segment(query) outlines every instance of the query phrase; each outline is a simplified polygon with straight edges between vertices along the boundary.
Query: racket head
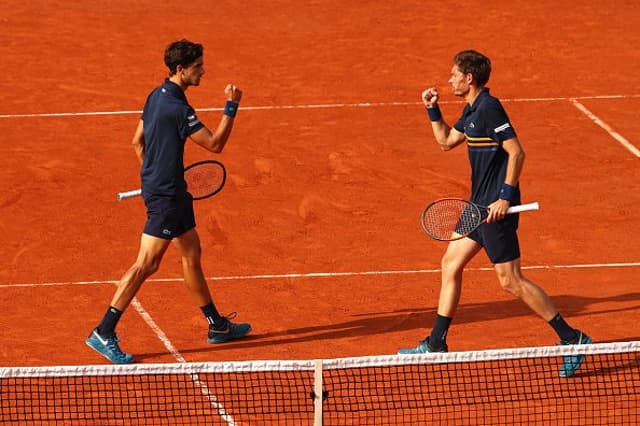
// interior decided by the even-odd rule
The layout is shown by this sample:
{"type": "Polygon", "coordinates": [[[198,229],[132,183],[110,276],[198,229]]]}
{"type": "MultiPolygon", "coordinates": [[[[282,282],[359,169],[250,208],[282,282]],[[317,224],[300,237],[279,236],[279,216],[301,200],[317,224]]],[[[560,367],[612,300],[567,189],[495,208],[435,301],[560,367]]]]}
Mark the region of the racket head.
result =
{"type": "Polygon", "coordinates": [[[466,200],[457,198],[442,198],[429,203],[423,210],[421,216],[421,225],[425,233],[432,238],[439,241],[454,241],[466,237],[481,225],[483,220],[482,212],[478,206],[466,200]]]}
{"type": "Polygon", "coordinates": [[[187,190],[192,196],[194,200],[200,200],[211,197],[221,191],[226,182],[226,169],[222,163],[216,160],[204,160],[192,164],[185,168],[184,175],[185,182],[187,183],[187,190]]]}

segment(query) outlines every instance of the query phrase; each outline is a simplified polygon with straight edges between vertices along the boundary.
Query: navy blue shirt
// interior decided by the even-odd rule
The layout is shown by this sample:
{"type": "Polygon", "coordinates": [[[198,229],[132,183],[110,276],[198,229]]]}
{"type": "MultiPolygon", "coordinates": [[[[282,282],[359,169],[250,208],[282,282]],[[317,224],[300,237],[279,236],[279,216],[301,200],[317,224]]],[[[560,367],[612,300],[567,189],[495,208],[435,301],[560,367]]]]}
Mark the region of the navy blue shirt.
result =
{"type": "MultiPolygon", "coordinates": [[[[453,127],[458,131],[464,133],[466,139],[471,170],[471,179],[472,187],[471,202],[486,206],[499,199],[500,189],[505,180],[508,158],[508,154],[502,147],[502,142],[517,136],[503,107],[498,99],[490,95],[489,89],[485,88],[478,96],[472,105],[466,104],[461,117],[453,127]]],[[[520,193],[518,187],[511,204],[520,204],[520,193]]]]}
{"type": "Polygon", "coordinates": [[[184,179],[184,145],[188,136],[204,127],[197,117],[194,109],[190,106],[182,89],[176,84],[167,79],[161,86],[153,90],[146,101],[142,115],[144,130],[145,151],[141,172],[142,191],[145,198],[152,195],[173,196],[185,196],[187,191],[184,179]]]}

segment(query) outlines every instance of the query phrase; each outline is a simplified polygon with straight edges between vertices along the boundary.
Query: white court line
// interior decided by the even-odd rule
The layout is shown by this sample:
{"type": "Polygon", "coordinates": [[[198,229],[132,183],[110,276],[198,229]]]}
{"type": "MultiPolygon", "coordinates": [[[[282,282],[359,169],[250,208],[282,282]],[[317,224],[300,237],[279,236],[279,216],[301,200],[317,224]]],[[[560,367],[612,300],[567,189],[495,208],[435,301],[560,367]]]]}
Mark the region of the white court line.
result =
{"type": "MultiPolygon", "coordinates": [[[[186,363],[186,359],[182,355],[174,346],[166,335],[160,328],[136,297],[134,297],[131,303],[138,313],[168,350],[179,363],[186,363]]],[[[230,426],[236,426],[236,423],[232,416],[230,416],[219,402],[217,398],[211,393],[207,385],[199,377],[197,373],[192,373],[191,376],[192,381],[199,387],[201,392],[209,401],[213,408],[217,411],[219,416],[230,426]]]]}
{"type": "MultiPolygon", "coordinates": [[[[398,270],[376,271],[332,272],[293,273],[275,274],[264,274],[211,277],[206,277],[207,281],[235,281],[239,280],[243,281],[260,280],[283,279],[328,278],[363,276],[404,275],[435,274],[440,273],[442,269],[420,269],[416,270],[398,270]]],[[[522,266],[521,269],[526,270],[533,270],[574,269],[590,269],[613,268],[640,267],[640,262],[616,262],[610,263],[571,264],[557,265],[538,265],[522,266]]],[[[28,283],[0,284],[0,288],[39,287],[77,285],[86,285],[117,284],[118,280],[96,280],[94,281],[87,281],[36,283],[28,283]]],[[[183,278],[178,277],[176,278],[150,278],[146,282],[182,282],[183,278]]],[[[464,270],[470,272],[477,271],[493,271],[493,267],[477,267],[475,268],[468,268],[464,270]]]]}
{"type": "Polygon", "coordinates": [[[611,137],[612,137],[620,143],[633,154],[640,159],[640,150],[632,144],[625,138],[621,135],[615,131],[607,124],[589,110],[581,103],[575,99],[571,99],[572,104],[589,118],[596,124],[609,133],[611,137]]]}
{"type": "MultiPolygon", "coordinates": [[[[361,102],[357,103],[338,103],[316,104],[257,106],[241,106],[242,111],[275,110],[298,109],[319,109],[352,108],[387,107],[400,106],[422,105],[422,102],[361,102]]],[[[23,118],[64,117],[91,116],[116,115],[126,115],[141,114],[142,110],[126,110],[122,111],[71,112],[49,113],[0,114],[0,119],[23,118]]],[[[503,102],[543,102],[562,101],[585,100],[640,98],[640,95],[599,95],[575,97],[555,97],[500,99],[503,102]]],[[[222,107],[206,107],[204,108],[196,108],[197,111],[223,111],[222,107]]],[[[457,101],[443,101],[439,104],[461,103],[457,101]]]]}

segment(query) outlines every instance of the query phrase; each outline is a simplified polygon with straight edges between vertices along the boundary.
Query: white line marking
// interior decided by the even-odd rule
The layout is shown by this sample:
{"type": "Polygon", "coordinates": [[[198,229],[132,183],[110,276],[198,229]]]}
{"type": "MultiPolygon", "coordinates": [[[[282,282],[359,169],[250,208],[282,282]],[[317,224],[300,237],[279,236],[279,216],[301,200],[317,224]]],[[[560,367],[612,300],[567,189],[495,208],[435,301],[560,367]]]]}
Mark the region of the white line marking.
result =
{"type": "Polygon", "coordinates": [[[118,115],[141,114],[143,111],[135,111],[107,111],[85,112],[74,112],[52,113],[37,113],[15,114],[4,114],[0,115],[0,118],[27,118],[50,117],[64,117],[87,116],[114,115],[118,115]]]}
{"type": "MultiPolygon", "coordinates": [[[[401,270],[346,272],[322,272],[300,273],[270,274],[243,275],[233,276],[210,277],[206,278],[209,281],[228,281],[241,280],[246,281],[257,280],[311,278],[331,278],[361,276],[404,275],[435,274],[441,272],[440,269],[421,269],[417,270],[401,270]]],[[[640,262],[619,262],[617,263],[601,263],[579,264],[553,265],[540,265],[522,266],[522,270],[530,270],[577,269],[594,269],[609,268],[640,267],[640,262]]],[[[117,280],[96,280],[94,281],[58,282],[42,283],[28,283],[0,284],[0,288],[39,287],[74,285],[85,285],[118,284],[117,280]]],[[[183,278],[178,277],[176,278],[154,278],[148,279],[147,282],[182,282],[183,278]]],[[[464,271],[494,271],[493,267],[477,267],[475,268],[468,268],[464,271]]]]}
{"type": "Polygon", "coordinates": [[[185,363],[187,361],[185,359],[180,353],[173,345],[166,335],[155,322],[136,297],[134,297],[131,303],[137,311],[147,324],[157,336],[167,349],[174,357],[177,361],[181,363],[185,363]]]}
{"type": "MultiPolygon", "coordinates": [[[[180,363],[186,363],[185,359],[177,349],[173,345],[167,336],[160,328],[150,315],[144,308],[137,298],[134,297],[131,303],[138,313],[143,319],[177,361],[180,363]]],[[[207,385],[202,381],[200,379],[197,373],[191,373],[190,375],[192,380],[200,389],[202,394],[207,398],[214,409],[216,409],[220,417],[230,426],[236,426],[236,423],[232,416],[229,415],[224,408],[218,401],[216,397],[210,391],[207,385]]]]}
{"type": "MultiPolygon", "coordinates": [[[[338,103],[316,104],[287,105],[259,106],[242,106],[240,110],[245,111],[273,110],[294,109],[317,109],[350,108],[391,107],[400,106],[422,105],[422,102],[361,102],[357,103],[338,103]]],[[[90,116],[113,115],[126,115],[141,114],[142,110],[126,110],[122,111],[69,112],[49,113],[0,114],[0,119],[23,118],[64,117],[90,116]]],[[[506,99],[501,99],[501,102],[545,102],[583,100],[612,99],[621,99],[640,98],[640,95],[606,95],[571,97],[526,98],[506,99]]],[[[197,111],[223,111],[222,107],[206,107],[204,108],[197,108],[197,111]]],[[[444,104],[461,103],[457,101],[443,101],[439,104],[444,104]]]]}
{"type": "Polygon", "coordinates": [[[640,159],[640,150],[632,144],[626,139],[621,135],[615,131],[607,124],[589,110],[582,104],[575,99],[571,99],[572,104],[581,111],[596,124],[609,133],[612,137],[623,145],[627,149],[633,154],[640,159]]]}

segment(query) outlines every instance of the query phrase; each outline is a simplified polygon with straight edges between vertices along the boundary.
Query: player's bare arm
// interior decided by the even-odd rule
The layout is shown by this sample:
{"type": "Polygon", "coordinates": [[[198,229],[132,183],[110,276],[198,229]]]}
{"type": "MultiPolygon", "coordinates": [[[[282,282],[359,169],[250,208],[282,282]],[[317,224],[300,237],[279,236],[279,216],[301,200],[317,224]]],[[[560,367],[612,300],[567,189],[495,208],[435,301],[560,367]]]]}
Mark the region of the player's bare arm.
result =
{"type": "MultiPolygon", "coordinates": [[[[465,139],[464,134],[451,127],[441,118],[436,121],[431,121],[433,133],[437,143],[443,151],[447,151],[461,144],[465,139]]],[[[434,86],[423,91],[422,96],[422,100],[425,106],[429,109],[434,108],[438,108],[438,103],[439,95],[437,90],[434,86]]]]}
{"type": "MultiPolygon", "coordinates": [[[[234,117],[224,113],[215,131],[213,132],[206,127],[206,126],[189,136],[196,143],[209,151],[216,153],[222,152],[228,140],[232,130],[234,121],[234,117]]],[[[239,88],[232,84],[228,84],[225,89],[225,94],[228,101],[239,103],[242,96],[242,92],[239,88]]]]}
{"type": "Polygon", "coordinates": [[[132,142],[135,152],[141,164],[142,164],[144,157],[145,146],[144,133],[143,122],[144,121],[140,120],[135,131],[134,136],[132,142]]]}
{"type": "MultiPolygon", "coordinates": [[[[525,158],[525,154],[517,137],[504,141],[502,145],[504,150],[508,153],[508,160],[505,181],[508,185],[515,186],[518,184],[525,158]]],[[[508,200],[499,199],[489,205],[490,211],[487,219],[487,223],[490,223],[494,221],[502,220],[506,214],[510,204],[508,200]]]]}
{"type": "Polygon", "coordinates": [[[507,153],[509,158],[508,159],[505,183],[514,186],[518,184],[525,160],[525,153],[517,137],[514,137],[503,142],[503,148],[507,153]]]}

